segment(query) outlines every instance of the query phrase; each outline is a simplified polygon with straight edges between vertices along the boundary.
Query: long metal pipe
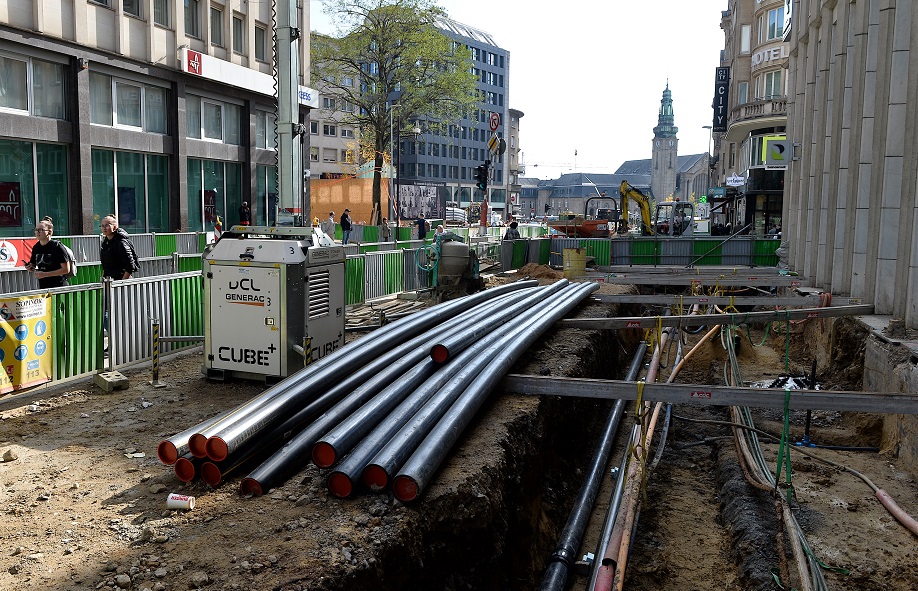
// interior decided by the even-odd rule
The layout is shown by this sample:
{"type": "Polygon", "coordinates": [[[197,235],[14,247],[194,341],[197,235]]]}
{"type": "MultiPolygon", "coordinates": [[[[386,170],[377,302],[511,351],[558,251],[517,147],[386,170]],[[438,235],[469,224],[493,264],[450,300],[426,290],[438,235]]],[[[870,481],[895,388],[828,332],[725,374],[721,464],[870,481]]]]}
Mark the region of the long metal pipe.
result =
{"type": "Polygon", "coordinates": [[[296,399],[316,394],[324,385],[338,376],[350,373],[372,359],[454,316],[479,304],[513,291],[538,285],[536,281],[522,281],[493,288],[420,311],[413,316],[394,322],[323,357],[269,388],[263,393],[233,410],[227,417],[192,436],[189,443],[192,452],[198,455],[207,453],[202,444],[215,436],[225,444],[228,453],[230,447],[236,448],[275,420],[274,415],[288,414],[296,399]]]}
{"type": "Polygon", "coordinates": [[[495,386],[511,367],[525,352],[554,322],[563,317],[600,286],[594,283],[581,283],[572,285],[532,310],[538,320],[524,326],[520,332],[504,334],[498,342],[474,364],[477,368],[471,375],[471,379],[463,383],[454,380],[457,391],[454,395],[447,386],[376,455],[371,465],[374,472],[392,474],[401,467],[393,483],[394,496],[403,501],[411,501],[416,499],[495,386]]]}
{"type": "Polygon", "coordinates": [[[376,454],[425,404],[433,396],[460,371],[500,337],[496,334],[486,336],[451,360],[412,391],[402,400],[379,398],[379,404],[372,400],[374,409],[363,409],[323,437],[322,441],[334,445],[337,454],[347,454],[330,474],[327,481],[330,492],[337,496],[348,496],[353,490],[354,481],[359,478],[367,465],[376,454]],[[358,415],[370,418],[365,424],[358,420],[358,415]]]}
{"type": "MultiPolygon", "coordinates": [[[[336,392],[348,393],[332,405],[319,417],[300,430],[308,420],[304,417],[288,430],[294,434],[286,444],[263,462],[242,481],[239,489],[242,494],[259,495],[275,484],[284,481],[308,462],[312,447],[314,460],[321,467],[328,467],[335,461],[336,453],[333,446],[316,445],[318,438],[370,401],[387,398],[393,394],[385,389],[395,390],[397,401],[436,370],[436,365],[427,358],[429,336],[426,332],[373,362],[352,380],[345,381],[338,386],[336,392]],[[364,373],[371,376],[354,388],[352,382],[364,380],[364,373]]],[[[485,302],[433,329],[438,334],[467,333],[466,325],[491,327],[495,319],[501,320],[531,305],[532,301],[544,298],[547,290],[541,288],[506,294],[496,302],[485,302]],[[495,317],[489,315],[495,304],[500,310],[495,317]]],[[[369,424],[365,415],[361,420],[361,426],[369,424]]]]}
{"type": "MultiPolygon", "coordinates": [[[[600,441],[587,475],[563,530],[555,550],[551,556],[540,589],[544,591],[562,591],[565,587],[570,566],[575,561],[577,552],[580,547],[584,531],[589,521],[613,447],[625,405],[625,401],[617,399],[607,418],[600,441]]],[[[646,342],[641,342],[637,349],[624,379],[630,381],[635,380],[642,366],[647,347],[646,342]]]]}
{"type": "MultiPolygon", "coordinates": [[[[253,402],[246,403],[207,430],[206,455],[219,461],[262,431],[281,421],[316,398],[322,399],[315,405],[320,413],[335,399],[325,390],[329,383],[342,383],[341,376],[346,376],[352,390],[363,378],[354,379],[357,375],[368,376],[368,368],[387,353],[397,350],[400,345],[458,314],[483,302],[523,287],[532,287],[538,284],[534,281],[510,284],[496,288],[498,292],[487,298],[480,297],[483,292],[448,302],[418,313],[416,317],[407,318],[393,323],[332,353],[320,369],[307,373],[314,364],[275,385],[253,402]]],[[[342,388],[336,388],[337,396],[341,395],[342,388]]]]}
{"type": "Polygon", "coordinates": [[[176,461],[189,452],[189,438],[194,434],[209,427],[229,414],[230,411],[225,411],[221,413],[205,420],[160,442],[157,448],[157,454],[160,460],[167,465],[174,465],[176,461]]]}

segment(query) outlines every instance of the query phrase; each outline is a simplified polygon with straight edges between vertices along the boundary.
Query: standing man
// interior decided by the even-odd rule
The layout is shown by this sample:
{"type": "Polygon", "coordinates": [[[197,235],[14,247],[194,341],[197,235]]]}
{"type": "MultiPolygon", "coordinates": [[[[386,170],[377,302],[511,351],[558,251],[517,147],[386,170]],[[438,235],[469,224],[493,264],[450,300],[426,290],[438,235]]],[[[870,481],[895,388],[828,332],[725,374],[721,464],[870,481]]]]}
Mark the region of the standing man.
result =
{"type": "Polygon", "coordinates": [[[247,202],[243,201],[238,211],[239,215],[239,224],[245,226],[251,226],[251,210],[247,202]]]}
{"type": "Polygon", "coordinates": [[[419,215],[415,223],[416,223],[418,230],[418,240],[426,240],[426,235],[429,229],[429,222],[425,219],[425,215],[422,210],[419,215]]]}
{"type": "Polygon", "coordinates": [[[46,289],[67,285],[67,280],[70,270],[70,262],[62,245],[59,241],[50,239],[53,233],[52,218],[47,216],[37,223],[34,231],[39,241],[32,247],[31,257],[25,268],[33,273],[38,282],[39,288],[46,289]]]}
{"type": "Polygon", "coordinates": [[[100,257],[103,271],[102,276],[118,280],[130,279],[139,267],[139,263],[134,246],[127,233],[122,229],[118,227],[117,220],[113,214],[102,218],[101,225],[103,236],[101,244],[100,257]]]}
{"type": "Polygon", "coordinates": [[[351,220],[349,213],[349,209],[345,208],[343,213],[340,219],[340,224],[342,228],[343,238],[341,243],[345,245],[348,243],[349,237],[351,230],[352,225],[351,220]]]}

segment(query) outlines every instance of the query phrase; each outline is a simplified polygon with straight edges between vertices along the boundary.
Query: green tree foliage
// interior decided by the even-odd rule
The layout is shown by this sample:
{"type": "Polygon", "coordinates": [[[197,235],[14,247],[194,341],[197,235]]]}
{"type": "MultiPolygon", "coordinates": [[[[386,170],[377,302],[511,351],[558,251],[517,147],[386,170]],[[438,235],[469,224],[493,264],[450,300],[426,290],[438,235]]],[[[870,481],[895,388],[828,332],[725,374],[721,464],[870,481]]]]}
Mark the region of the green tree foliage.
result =
{"type": "Polygon", "coordinates": [[[373,200],[377,212],[381,211],[381,172],[390,148],[390,108],[395,136],[403,129],[411,129],[419,119],[443,125],[460,120],[463,115],[472,112],[478,100],[470,51],[466,46],[455,42],[437,28],[436,23],[448,15],[431,0],[326,0],[324,7],[338,29],[335,37],[313,34],[311,38],[311,76],[314,81],[321,81],[323,96],[334,96],[338,110],[346,105],[348,109],[342,112],[342,123],[359,129],[362,154],[372,154],[374,162],[373,200]]]}

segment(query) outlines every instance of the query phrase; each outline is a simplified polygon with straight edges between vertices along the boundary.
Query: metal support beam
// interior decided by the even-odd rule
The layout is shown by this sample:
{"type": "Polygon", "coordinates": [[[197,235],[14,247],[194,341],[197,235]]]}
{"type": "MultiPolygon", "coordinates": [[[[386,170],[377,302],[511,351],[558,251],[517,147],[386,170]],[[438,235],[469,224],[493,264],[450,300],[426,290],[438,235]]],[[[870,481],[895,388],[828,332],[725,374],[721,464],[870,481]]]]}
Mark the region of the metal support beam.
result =
{"type": "Polygon", "coordinates": [[[745,276],[707,275],[681,275],[633,273],[624,274],[619,273],[605,275],[604,282],[614,284],[645,285],[696,285],[726,287],[771,286],[798,287],[803,285],[800,277],[763,274],[745,276]]]}
{"type": "MultiPolygon", "coordinates": [[[[799,306],[817,307],[823,302],[819,296],[792,296],[784,297],[763,295],[759,296],[689,296],[658,294],[650,295],[625,294],[593,294],[592,299],[605,303],[631,303],[653,305],[691,305],[698,304],[723,306],[730,305],[799,306]]],[[[854,305],[861,304],[863,300],[859,298],[833,298],[832,302],[836,305],[854,305]]]]}
{"type": "MultiPolygon", "coordinates": [[[[649,383],[643,386],[643,401],[698,404],[704,406],[746,406],[758,408],[784,408],[785,390],[775,388],[742,388],[722,386],[649,383]]],[[[809,390],[790,390],[789,408],[796,410],[816,409],[887,414],[918,414],[918,396],[909,394],[843,391],[809,390]]],[[[617,400],[635,400],[638,393],[637,382],[513,374],[508,374],[501,383],[506,392],[531,395],[548,395],[617,400]]]]}
{"type": "Polygon", "coordinates": [[[581,318],[560,320],[555,325],[565,328],[578,328],[594,330],[613,330],[627,328],[649,329],[659,327],[678,327],[714,325],[756,323],[791,320],[797,320],[873,314],[874,305],[858,305],[856,306],[837,306],[821,308],[807,308],[787,310],[740,313],[670,316],[658,316],[603,318],[581,318]]]}

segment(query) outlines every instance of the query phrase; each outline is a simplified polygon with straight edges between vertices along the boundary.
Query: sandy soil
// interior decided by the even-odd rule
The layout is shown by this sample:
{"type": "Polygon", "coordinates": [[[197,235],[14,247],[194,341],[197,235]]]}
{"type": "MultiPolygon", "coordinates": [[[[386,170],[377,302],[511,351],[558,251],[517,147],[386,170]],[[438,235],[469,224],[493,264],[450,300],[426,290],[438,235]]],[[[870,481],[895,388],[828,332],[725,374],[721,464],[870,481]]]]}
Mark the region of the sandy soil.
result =
{"type": "MultiPolygon", "coordinates": [[[[569,499],[579,485],[574,476],[547,486],[551,465],[536,464],[542,444],[563,447],[568,441],[548,436],[556,417],[544,415],[568,403],[555,402],[549,407],[534,397],[496,396],[418,505],[404,506],[387,495],[363,495],[342,502],[326,493],[323,472],[312,466],[261,498],[242,498],[237,491],[238,479],[214,490],[199,482],[182,483],[155,457],[158,441],[257,394],[263,386],[252,382],[208,383],[200,373],[200,351],[166,360],[160,376],[166,388],[152,388],[148,367],[129,371],[130,389],[106,394],[88,383],[14,400],[0,400],[0,507],[0,590],[229,589],[538,589],[543,564],[565,519],[569,499]],[[170,491],[193,495],[198,501],[193,511],[167,511],[165,500],[170,491]],[[515,578],[489,578],[488,569],[513,559],[515,578]],[[527,527],[504,523],[513,511],[529,513],[527,527]],[[510,555],[519,543],[531,545],[531,554],[510,555]],[[431,562],[430,555],[451,557],[456,564],[431,562]],[[530,485],[541,490],[525,498],[516,496],[530,485]],[[398,581],[424,581],[411,588],[398,581]],[[424,535],[437,529],[439,538],[424,535]]],[[[774,588],[753,586],[744,570],[750,553],[730,516],[729,440],[715,439],[727,433],[725,428],[675,418],[670,431],[671,441],[648,487],[648,502],[642,512],[626,588],[687,590],[774,588]],[[707,444],[693,445],[703,438],[716,438],[707,444]]],[[[796,512],[818,557],[829,566],[847,569],[849,574],[827,573],[831,589],[902,591],[918,590],[918,539],[891,518],[860,479],[797,454],[793,459],[796,512]]],[[[918,514],[918,485],[889,454],[820,450],[813,452],[861,472],[885,489],[912,515],[918,514]]],[[[528,366],[553,375],[583,375],[583,358],[595,354],[589,337],[570,329],[556,331],[527,359],[528,366]]],[[[872,434],[844,416],[816,412],[811,437],[816,442],[837,445],[872,445],[872,434]]],[[[783,371],[783,347],[777,342],[770,347],[742,347],[749,380],[772,378],[783,371]]],[[[689,382],[717,383],[722,354],[714,344],[682,376],[689,382]]],[[[727,420],[720,409],[675,408],[676,416],[727,420]]],[[[760,413],[761,428],[779,434],[781,413],[760,413]]],[[[802,434],[803,415],[793,415],[794,436],[802,434]]],[[[750,490],[748,494],[768,509],[769,498],[750,490]]],[[[765,444],[766,453],[774,455],[776,446],[765,444]]],[[[565,437],[576,437],[576,422],[565,437]]]]}

